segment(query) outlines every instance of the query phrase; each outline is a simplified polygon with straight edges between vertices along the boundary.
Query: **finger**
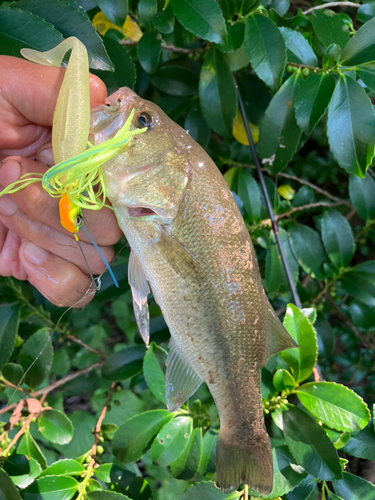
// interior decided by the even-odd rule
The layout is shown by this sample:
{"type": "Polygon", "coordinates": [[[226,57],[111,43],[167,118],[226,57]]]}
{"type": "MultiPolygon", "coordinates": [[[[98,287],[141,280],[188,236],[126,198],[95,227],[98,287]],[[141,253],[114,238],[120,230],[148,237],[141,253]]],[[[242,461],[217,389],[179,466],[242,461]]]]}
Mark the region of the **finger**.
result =
{"type": "MultiPolygon", "coordinates": [[[[33,123],[46,126],[52,126],[53,115],[58,95],[66,69],[61,68],[50,67],[32,63],[18,58],[1,56],[0,75],[2,83],[2,96],[28,120],[33,123]]],[[[90,74],[90,107],[93,108],[104,102],[107,95],[105,84],[96,76],[90,74]]]]}
{"type": "Polygon", "coordinates": [[[19,258],[19,250],[23,240],[17,235],[7,229],[4,225],[0,224],[0,276],[12,276],[17,279],[22,280],[27,280],[27,274],[19,258]]]}
{"type": "MultiPolygon", "coordinates": [[[[12,195],[12,199],[23,212],[33,219],[60,231],[66,234],[71,234],[61,227],[58,206],[58,200],[49,196],[49,194],[43,189],[42,184],[38,182],[27,187],[12,195]]],[[[110,209],[105,208],[99,211],[94,211],[84,210],[84,225],[90,235],[98,245],[106,246],[115,244],[121,238],[122,234],[114,214],[110,209]]],[[[6,159],[0,170],[0,184],[3,188],[14,182],[27,173],[39,173],[43,174],[46,170],[42,164],[28,159],[17,157],[11,157],[6,159]]],[[[89,242],[88,238],[83,234],[78,236],[84,241],[89,242]]]]}
{"type": "Polygon", "coordinates": [[[42,148],[39,150],[36,156],[36,161],[48,167],[49,168],[55,165],[55,163],[52,150],[52,143],[50,142],[46,142],[48,143],[43,144],[42,148]]]}
{"type": "Polygon", "coordinates": [[[91,279],[87,276],[74,264],[66,261],[58,256],[54,255],[34,244],[27,241],[21,245],[20,252],[20,258],[28,279],[31,284],[45,297],[54,304],[60,307],[69,307],[67,306],[82,307],[91,301],[94,296],[86,293],[90,289],[91,279]]]}

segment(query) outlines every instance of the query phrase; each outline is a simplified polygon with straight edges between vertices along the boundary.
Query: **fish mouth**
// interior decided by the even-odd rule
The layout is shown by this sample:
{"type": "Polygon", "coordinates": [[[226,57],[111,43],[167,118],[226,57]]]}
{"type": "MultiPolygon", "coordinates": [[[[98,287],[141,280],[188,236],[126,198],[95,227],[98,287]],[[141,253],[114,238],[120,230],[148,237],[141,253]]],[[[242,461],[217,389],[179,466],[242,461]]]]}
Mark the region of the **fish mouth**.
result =
{"type": "Polygon", "coordinates": [[[151,209],[147,207],[129,207],[128,210],[129,216],[135,218],[145,217],[147,216],[158,215],[156,212],[151,209]]]}

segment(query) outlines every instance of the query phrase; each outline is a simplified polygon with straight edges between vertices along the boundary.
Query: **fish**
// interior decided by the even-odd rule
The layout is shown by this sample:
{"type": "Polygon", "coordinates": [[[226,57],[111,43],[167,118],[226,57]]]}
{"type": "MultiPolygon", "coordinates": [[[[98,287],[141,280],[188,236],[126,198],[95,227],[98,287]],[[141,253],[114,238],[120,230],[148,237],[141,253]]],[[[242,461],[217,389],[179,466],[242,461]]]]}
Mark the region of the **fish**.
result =
{"type": "Polygon", "coordinates": [[[151,290],[154,298],[160,307],[171,334],[166,370],[166,402],[169,411],[175,411],[191,397],[202,382],[206,383],[217,406],[221,423],[216,446],[216,482],[224,493],[232,492],[243,483],[263,495],[271,493],[273,482],[273,464],[270,440],[265,428],[261,394],[261,371],[269,357],[285,349],[298,347],[276,315],[264,291],[254,250],[249,233],[226,182],[214,162],[186,131],[173,121],[155,104],[141,98],[129,88],[123,87],[116,92],[91,113],[90,143],[98,144],[112,137],[134,109],[132,128],[147,127],[147,132],[135,136],[125,150],[103,165],[108,197],[115,211],[120,226],[131,248],[128,267],[129,282],[132,290],[134,310],[139,330],[145,343],[149,344],[149,317],[147,297],[151,290]]]}

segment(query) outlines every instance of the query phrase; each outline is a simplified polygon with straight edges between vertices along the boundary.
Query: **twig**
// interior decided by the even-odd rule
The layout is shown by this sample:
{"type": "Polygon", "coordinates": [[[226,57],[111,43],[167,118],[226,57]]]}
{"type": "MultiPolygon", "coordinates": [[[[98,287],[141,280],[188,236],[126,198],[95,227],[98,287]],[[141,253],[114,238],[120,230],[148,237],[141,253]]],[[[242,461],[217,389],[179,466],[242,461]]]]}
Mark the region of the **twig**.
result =
{"type": "MultiPolygon", "coordinates": [[[[198,51],[203,49],[203,47],[198,47],[194,49],[187,49],[182,47],[178,47],[172,44],[167,43],[163,42],[161,46],[163,50],[168,50],[179,53],[186,54],[194,53],[198,51]]],[[[120,41],[121,45],[128,46],[136,46],[138,43],[138,41],[134,41],[125,39],[120,41]]]]}
{"type": "Polygon", "coordinates": [[[243,121],[257,171],[266,205],[271,221],[271,226],[275,236],[283,266],[292,295],[294,302],[298,308],[302,308],[302,304],[295,286],[282,244],[279,232],[278,224],[273,212],[272,206],[266,186],[261,166],[252,135],[249,127],[245,109],[235,76],[234,78],[241,115],[243,121]]]}
{"type": "MultiPolygon", "coordinates": [[[[333,203],[325,202],[317,202],[298,207],[294,207],[290,210],[284,213],[275,215],[275,218],[277,221],[281,219],[289,216],[296,212],[307,210],[323,206],[326,207],[333,207],[337,206],[341,204],[340,202],[333,203]]],[[[266,219],[262,220],[261,225],[267,225],[272,221],[269,219],[266,219]]]]}
{"type": "Polygon", "coordinates": [[[4,456],[9,452],[12,447],[17,441],[24,433],[29,426],[31,422],[31,420],[37,415],[33,413],[31,413],[27,418],[24,424],[21,428],[16,434],[5,449],[3,453],[1,454],[4,456]]]}
{"type": "Polygon", "coordinates": [[[362,5],[360,4],[352,2],[340,1],[338,2],[330,2],[312,7],[303,12],[304,15],[307,15],[314,11],[314,10],[323,9],[334,7],[347,7],[358,8],[362,5]]]}
{"type": "Polygon", "coordinates": [[[69,334],[65,337],[74,342],[87,350],[96,354],[102,358],[106,358],[106,355],[103,353],[91,347],[86,344],[81,340],[70,334],[69,334]]]}
{"type": "Polygon", "coordinates": [[[1,383],[8,387],[9,387],[23,393],[27,392],[24,389],[13,384],[2,377],[0,377],[0,379],[1,383]]]}
{"type": "Polygon", "coordinates": [[[94,443],[91,450],[91,453],[93,456],[96,455],[96,450],[99,440],[102,423],[105,417],[108,407],[109,404],[112,398],[114,390],[116,386],[116,382],[113,382],[110,387],[108,395],[105,403],[103,407],[100,415],[95,427],[94,433],[95,439],[94,443]]]}
{"type": "Polygon", "coordinates": [[[0,415],[12,410],[16,407],[18,403],[14,403],[12,404],[7,406],[1,409],[0,410],[0,415]]]}

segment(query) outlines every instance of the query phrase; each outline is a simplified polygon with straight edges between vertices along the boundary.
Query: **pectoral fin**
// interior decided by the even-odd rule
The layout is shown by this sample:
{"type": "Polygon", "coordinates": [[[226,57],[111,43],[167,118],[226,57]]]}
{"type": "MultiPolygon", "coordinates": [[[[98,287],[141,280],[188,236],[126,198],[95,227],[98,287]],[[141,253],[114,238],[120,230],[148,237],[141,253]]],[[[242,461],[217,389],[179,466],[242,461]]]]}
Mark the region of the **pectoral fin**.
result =
{"type": "Polygon", "coordinates": [[[131,287],[133,302],[134,313],[139,331],[147,347],[149,344],[150,331],[149,322],[149,311],[147,297],[150,292],[150,287],[140,263],[133,251],[131,251],[128,266],[128,280],[131,287]]]}
{"type": "Polygon", "coordinates": [[[183,357],[178,350],[175,341],[171,338],[169,353],[167,359],[167,365],[165,386],[166,390],[166,400],[169,411],[174,411],[181,407],[184,402],[194,394],[203,381],[202,379],[190,364],[183,357]]]}
{"type": "Polygon", "coordinates": [[[283,325],[275,314],[273,310],[270,309],[268,313],[267,322],[267,359],[271,356],[281,351],[289,348],[298,347],[296,343],[288,333],[283,325]]]}

